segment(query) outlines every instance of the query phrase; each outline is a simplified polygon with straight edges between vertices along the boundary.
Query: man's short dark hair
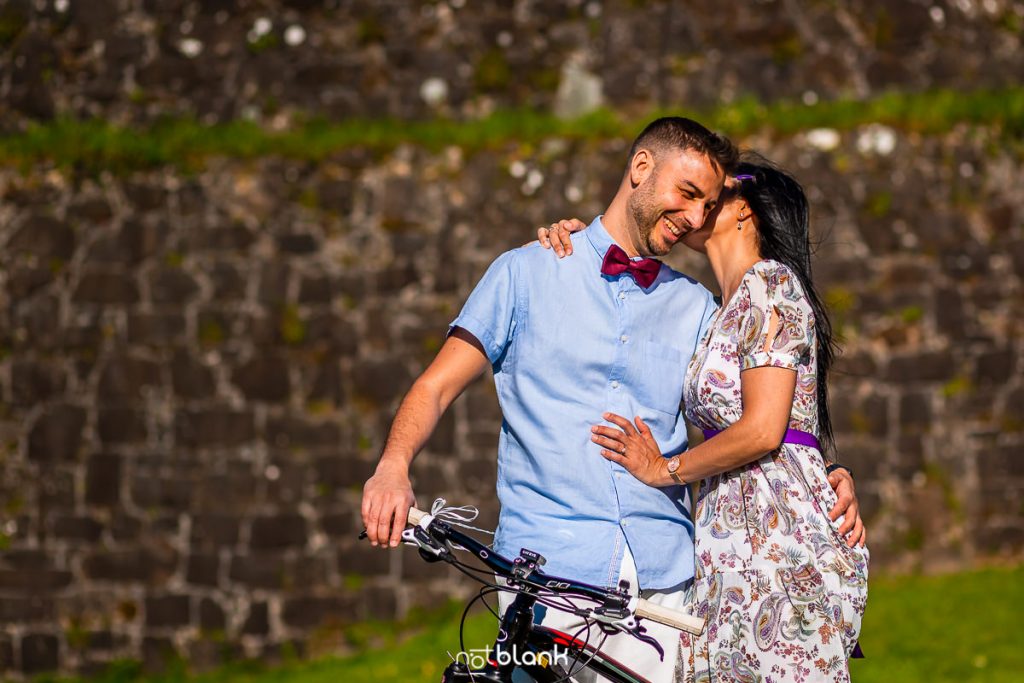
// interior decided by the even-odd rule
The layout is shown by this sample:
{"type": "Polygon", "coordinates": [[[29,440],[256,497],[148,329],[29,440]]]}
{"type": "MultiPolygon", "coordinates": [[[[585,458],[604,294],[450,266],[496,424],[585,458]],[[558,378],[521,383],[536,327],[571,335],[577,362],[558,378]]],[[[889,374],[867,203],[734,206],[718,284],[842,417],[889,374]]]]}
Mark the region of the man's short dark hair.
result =
{"type": "Polygon", "coordinates": [[[738,163],[739,154],[735,145],[725,136],[714,133],[695,121],[682,117],[663,117],[651,122],[635,140],[630,151],[630,160],[640,148],[650,149],[657,158],[661,153],[676,150],[693,150],[705,156],[725,174],[731,174],[738,163]]]}

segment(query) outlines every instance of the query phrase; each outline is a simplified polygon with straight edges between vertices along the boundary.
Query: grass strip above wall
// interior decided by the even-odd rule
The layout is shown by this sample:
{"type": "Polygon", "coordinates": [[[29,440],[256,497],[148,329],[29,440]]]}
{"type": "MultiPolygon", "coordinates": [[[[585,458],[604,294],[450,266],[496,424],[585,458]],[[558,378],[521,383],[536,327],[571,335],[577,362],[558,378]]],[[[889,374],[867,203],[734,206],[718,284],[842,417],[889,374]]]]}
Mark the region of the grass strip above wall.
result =
{"type": "Polygon", "coordinates": [[[347,119],[335,121],[296,116],[294,125],[283,131],[272,131],[251,120],[207,125],[192,119],[165,119],[145,128],[121,126],[99,119],[79,120],[60,118],[50,122],[30,124],[25,131],[0,137],[0,163],[25,167],[45,163],[89,174],[107,171],[116,173],[168,165],[194,170],[210,157],[249,159],[277,156],[314,162],[345,150],[362,149],[383,154],[404,143],[435,150],[453,145],[471,151],[500,148],[509,144],[530,144],[557,137],[572,141],[631,140],[648,120],[667,114],[692,116],[714,129],[739,138],[759,131],[785,136],[817,128],[831,128],[841,131],[872,123],[885,124],[904,131],[932,135],[942,133],[959,124],[990,128],[1006,140],[1024,139],[1024,88],[963,92],[942,90],[919,93],[888,93],[866,100],[844,99],[807,104],[785,101],[764,104],[748,99],[707,111],[690,111],[684,108],[652,111],[645,116],[628,118],[606,108],[574,120],[560,119],[551,114],[527,109],[506,109],[477,120],[436,119],[417,121],[389,119],[347,119]]]}

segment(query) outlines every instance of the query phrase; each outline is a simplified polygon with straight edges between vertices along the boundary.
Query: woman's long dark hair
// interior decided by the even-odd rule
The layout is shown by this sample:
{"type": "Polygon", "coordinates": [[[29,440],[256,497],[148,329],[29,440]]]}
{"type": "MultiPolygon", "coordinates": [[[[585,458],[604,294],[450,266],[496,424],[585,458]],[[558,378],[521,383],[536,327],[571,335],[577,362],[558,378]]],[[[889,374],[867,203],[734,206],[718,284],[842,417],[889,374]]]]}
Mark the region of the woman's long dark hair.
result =
{"type": "Polygon", "coordinates": [[[814,313],[817,348],[817,384],[819,440],[825,453],[830,450],[834,442],[828,403],[828,374],[833,362],[836,349],[828,313],[812,282],[811,252],[812,248],[809,232],[809,207],[803,188],[792,176],[756,153],[745,152],[735,174],[740,180],[738,190],[740,196],[747,201],[758,222],[759,251],[763,258],[775,260],[788,266],[797,276],[814,313]]]}

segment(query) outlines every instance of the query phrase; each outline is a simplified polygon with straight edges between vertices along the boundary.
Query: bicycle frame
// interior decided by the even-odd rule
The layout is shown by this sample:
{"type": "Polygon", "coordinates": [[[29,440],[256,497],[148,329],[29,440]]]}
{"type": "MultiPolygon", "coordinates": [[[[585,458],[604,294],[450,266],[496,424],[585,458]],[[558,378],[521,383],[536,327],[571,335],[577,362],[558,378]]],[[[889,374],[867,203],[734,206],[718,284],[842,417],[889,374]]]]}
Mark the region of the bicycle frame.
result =
{"type": "Polygon", "coordinates": [[[515,582],[516,598],[503,616],[492,650],[493,655],[482,667],[472,668],[467,663],[457,660],[447,667],[442,678],[442,683],[468,683],[472,682],[511,683],[514,670],[519,667],[540,683],[557,683],[569,680],[569,675],[582,670],[583,665],[616,683],[647,683],[646,679],[619,662],[573,636],[554,629],[534,625],[533,609],[541,591],[575,595],[599,603],[601,610],[624,613],[632,598],[624,591],[612,591],[572,580],[544,574],[537,569],[544,559],[525,549],[515,561],[510,561],[474,539],[456,530],[442,520],[434,519],[431,523],[431,533],[417,525],[406,531],[420,547],[425,559],[440,560],[457,564],[450,552],[434,546],[430,541],[442,540],[460,545],[496,573],[515,582]],[[570,662],[568,673],[552,665],[563,653],[570,662]],[[533,654],[533,665],[517,661],[519,654],[528,652],[533,654]]]}

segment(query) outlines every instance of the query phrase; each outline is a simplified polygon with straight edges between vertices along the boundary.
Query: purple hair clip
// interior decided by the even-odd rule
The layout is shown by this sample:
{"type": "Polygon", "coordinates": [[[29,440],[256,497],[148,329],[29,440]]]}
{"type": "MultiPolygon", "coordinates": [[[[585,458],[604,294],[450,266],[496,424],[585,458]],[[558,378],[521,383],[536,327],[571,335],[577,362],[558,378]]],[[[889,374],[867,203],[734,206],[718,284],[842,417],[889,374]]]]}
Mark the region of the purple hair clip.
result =
{"type": "Polygon", "coordinates": [[[738,181],[750,180],[754,180],[756,178],[752,175],[746,174],[740,174],[742,175],[737,175],[733,178],[738,181]]]}

